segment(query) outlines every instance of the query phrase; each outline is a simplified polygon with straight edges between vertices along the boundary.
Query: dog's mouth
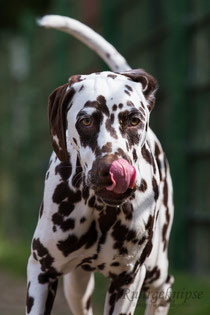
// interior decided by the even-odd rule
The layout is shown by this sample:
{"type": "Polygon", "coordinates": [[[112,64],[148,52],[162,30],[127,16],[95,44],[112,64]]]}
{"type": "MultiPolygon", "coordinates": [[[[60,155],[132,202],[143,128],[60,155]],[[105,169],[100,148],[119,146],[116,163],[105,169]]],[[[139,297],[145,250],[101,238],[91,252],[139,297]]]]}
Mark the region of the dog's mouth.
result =
{"type": "MultiPolygon", "coordinates": [[[[93,177],[92,176],[92,181],[96,195],[105,203],[109,205],[119,205],[123,203],[131,194],[134,188],[136,179],[136,169],[126,160],[121,158],[116,160],[116,159],[110,163],[110,161],[103,160],[103,159],[98,162],[99,163],[98,168],[93,177]]],[[[90,172],[90,183],[91,179],[92,172],[90,172]]]]}
{"type": "Polygon", "coordinates": [[[133,191],[133,189],[129,188],[124,193],[120,194],[116,193],[112,191],[107,190],[106,188],[101,188],[103,189],[99,189],[95,190],[96,196],[100,198],[105,204],[115,206],[119,205],[125,202],[126,199],[129,198],[133,191]]]}

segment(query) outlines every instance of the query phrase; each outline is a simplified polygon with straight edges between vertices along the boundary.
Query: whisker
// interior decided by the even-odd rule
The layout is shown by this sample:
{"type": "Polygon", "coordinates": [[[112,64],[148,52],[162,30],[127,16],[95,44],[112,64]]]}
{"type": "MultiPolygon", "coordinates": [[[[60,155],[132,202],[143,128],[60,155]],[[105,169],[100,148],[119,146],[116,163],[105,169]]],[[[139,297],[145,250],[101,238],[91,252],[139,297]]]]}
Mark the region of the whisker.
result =
{"type": "Polygon", "coordinates": [[[83,171],[82,171],[78,173],[73,176],[72,180],[74,181],[74,185],[77,186],[78,183],[81,179],[82,181],[82,178],[83,174],[84,176],[83,171]]]}
{"type": "MultiPolygon", "coordinates": [[[[70,165],[61,165],[59,166],[58,164],[59,168],[74,168],[70,165]]],[[[78,168],[82,169],[82,167],[80,166],[76,166],[75,169],[78,168]]]]}

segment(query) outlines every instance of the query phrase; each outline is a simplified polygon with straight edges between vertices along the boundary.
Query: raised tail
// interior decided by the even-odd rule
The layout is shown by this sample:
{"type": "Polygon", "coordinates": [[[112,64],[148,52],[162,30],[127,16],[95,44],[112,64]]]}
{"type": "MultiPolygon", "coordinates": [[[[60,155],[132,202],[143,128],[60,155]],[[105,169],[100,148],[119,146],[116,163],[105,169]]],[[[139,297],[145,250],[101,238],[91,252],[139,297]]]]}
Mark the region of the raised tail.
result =
{"type": "Polygon", "coordinates": [[[72,35],[84,43],[98,54],[110,68],[113,71],[119,72],[123,71],[127,71],[131,69],[127,63],[125,59],[116,49],[101,36],[94,31],[90,28],[82,23],[74,19],[68,17],[57,15],[47,15],[38,20],[38,25],[48,28],[52,28],[57,29],[63,31],[72,35]]]}

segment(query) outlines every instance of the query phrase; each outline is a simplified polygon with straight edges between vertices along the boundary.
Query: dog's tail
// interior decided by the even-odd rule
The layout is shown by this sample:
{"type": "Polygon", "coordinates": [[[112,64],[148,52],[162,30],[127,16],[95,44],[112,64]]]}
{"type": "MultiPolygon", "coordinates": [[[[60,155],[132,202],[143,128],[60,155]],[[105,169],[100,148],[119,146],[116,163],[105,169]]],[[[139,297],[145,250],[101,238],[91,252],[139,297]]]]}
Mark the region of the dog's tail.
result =
{"type": "Polygon", "coordinates": [[[63,31],[72,35],[88,46],[98,54],[110,68],[113,71],[119,72],[123,71],[127,71],[131,69],[122,55],[109,43],[101,36],[87,26],[76,20],[68,17],[56,15],[46,15],[37,21],[39,25],[48,28],[52,28],[57,29],[63,31]]]}

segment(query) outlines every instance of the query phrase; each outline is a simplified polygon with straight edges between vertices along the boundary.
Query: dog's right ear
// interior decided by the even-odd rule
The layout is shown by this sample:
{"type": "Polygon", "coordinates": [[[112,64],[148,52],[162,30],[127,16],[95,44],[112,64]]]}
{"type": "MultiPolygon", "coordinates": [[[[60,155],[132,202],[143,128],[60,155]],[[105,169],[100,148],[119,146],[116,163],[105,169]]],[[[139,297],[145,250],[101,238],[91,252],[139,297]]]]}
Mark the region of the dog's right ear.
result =
{"type": "Polygon", "coordinates": [[[66,126],[67,128],[66,119],[66,114],[70,104],[72,98],[74,94],[74,90],[68,83],[59,87],[51,93],[49,97],[48,112],[50,131],[51,140],[53,148],[58,158],[63,162],[68,160],[68,156],[66,140],[66,126]]]}

